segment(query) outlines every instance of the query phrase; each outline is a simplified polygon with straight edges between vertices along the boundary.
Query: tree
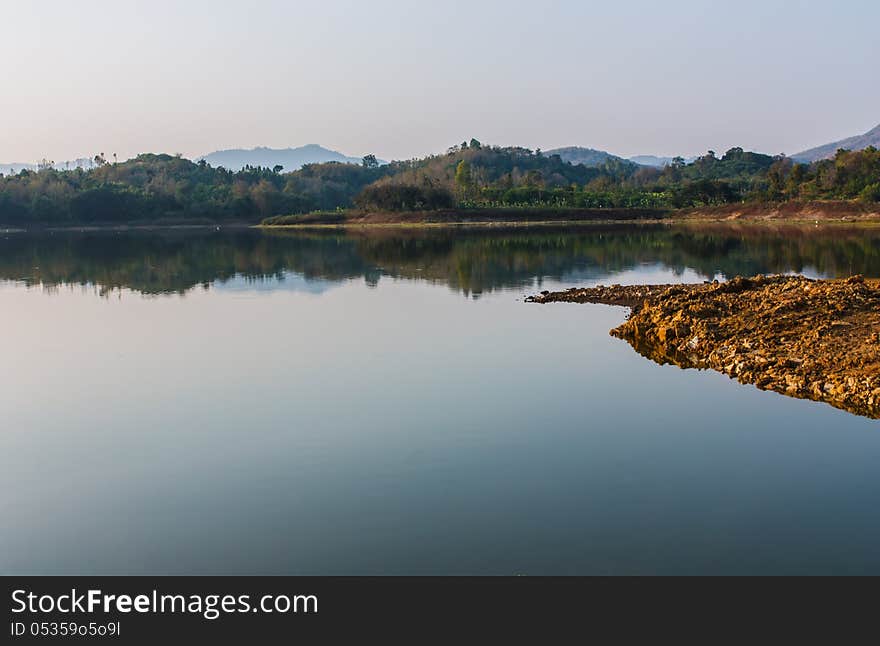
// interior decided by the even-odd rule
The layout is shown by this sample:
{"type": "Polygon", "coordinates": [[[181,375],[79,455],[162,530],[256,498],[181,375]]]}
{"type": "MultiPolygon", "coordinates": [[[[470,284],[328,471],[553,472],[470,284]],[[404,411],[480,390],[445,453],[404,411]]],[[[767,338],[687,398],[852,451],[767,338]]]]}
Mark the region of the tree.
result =
{"type": "Polygon", "coordinates": [[[768,198],[772,200],[780,199],[785,189],[786,180],[792,169],[793,165],[792,161],[788,158],[782,157],[773,162],[767,172],[766,178],[768,183],[768,198]]]}
{"type": "Polygon", "coordinates": [[[739,158],[743,156],[744,152],[743,148],[739,147],[733,147],[726,152],[721,160],[726,161],[739,158]]]}
{"type": "Polygon", "coordinates": [[[526,172],[525,183],[527,186],[536,187],[543,187],[544,183],[544,179],[543,175],[541,171],[537,169],[533,169],[526,172]]]}
{"type": "Polygon", "coordinates": [[[364,168],[378,168],[379,164],[377,159],[374,154],[366,154],[362,160],[362,164],[364,168]]]}
{"type": "Polygon", "coordinates": [[[461,160],[456,168],[455,175],[455,183],[461,194],[466,196],[469,192],[472,184],[472,174],[470,164],[465,160],[461,160]]]}
{"type": "Polygon", "coordinates": [[[274,166],[272,170],[274,174],[278,174],[282,172],[283,168],[284,168],[283,165],[278,164],[274,166]]]}
{"type": "Polygon", "coordinates": [[[802,164],[795,164],[791,169],[786,181],[786,192],[789,198],[794,198],[798,197],[800,186],[805,180],[807,173],[807,166],[802,164]]]}
{"type": "Polygon", "coordinates": [[[859,195],[860,199],[866,202],[880,202],[880,182],[865,186],[859,195]]]}
{"type": "Polygon", "coordinates": [[[469,147],[472,149],[478,150],[482,147],[480,142],[474,138],[473,137],[470,141],[469,147]]]}

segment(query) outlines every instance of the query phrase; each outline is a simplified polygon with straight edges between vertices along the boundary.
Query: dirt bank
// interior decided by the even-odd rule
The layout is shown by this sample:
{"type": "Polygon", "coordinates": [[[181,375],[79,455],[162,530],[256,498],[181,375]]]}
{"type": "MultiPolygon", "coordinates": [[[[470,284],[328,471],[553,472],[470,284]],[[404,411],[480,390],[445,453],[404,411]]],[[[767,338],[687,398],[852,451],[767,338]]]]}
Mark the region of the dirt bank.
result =
{"type": "Polygon", "coordinates": [[[580,222],[587,223],[657,221],[664,219],[671,212],[661,209],[612,209],[546,208],[482,208],[478,209],[454,209],[427,211],[397,212],[364,212],[355,210],[272,217],[263,221],[263,226],[299,226],[332,225],[341,226],[443,224],[488,224],[580,222]]]}
{"type": "Polygon", "coordinates": [[[744,203],[686,209],[566,208],[487,208],[397,212],[346,210],[275,216],[264,219],[261,226],[274,227],[306,226],[435,225],[469,225],[566,223],[655,222],[682,222],[686,223],[743,221],[754,222],[880,222],[880,204],[870,204],[854,201],[816,201],[812,202],[760,203],[744,203]]]}
{"type": "Polygon", "coordinates": [[[880,204],[854,201],[792,201],[777,204],[769,203],[744,203],[686,209],[674,212],[673,217],[679,220],[752,220],[761,221],[835,221],[858,222],[880,221],[880,204]]]}
{"type": "Polygon", "coordinates": [[[529,300],[536,302],[593,302],[631,305],[634,309],[628,320],[610,333],[629,342],[640,354],[660,363],[669,363],[688,368],[712,368],[742,382],[795,397],[823,401],[849,412],[880,419],[880,283],[856,276],[844,280],[814,281],[801,277],[777,276],[749,278],[738,277],[727,282],[695,285],[609,287],[541,294],[529,300]]]}

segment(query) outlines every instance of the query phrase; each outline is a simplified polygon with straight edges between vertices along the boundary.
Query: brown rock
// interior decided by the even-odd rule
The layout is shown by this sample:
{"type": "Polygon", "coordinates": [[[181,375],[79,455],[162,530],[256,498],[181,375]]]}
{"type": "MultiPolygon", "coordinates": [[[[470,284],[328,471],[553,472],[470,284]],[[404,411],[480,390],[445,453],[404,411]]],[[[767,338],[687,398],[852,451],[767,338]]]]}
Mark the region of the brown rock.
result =
{"type": "Polygon", "coordinates": [[[745,383],[786,394],[823,401],[858,414],[880,418],[880,291],[877,281],[868,281],[857,275],[844,280],[814,281],[798,276],[758,276],[751,278],[736,277],[727,282],[690,285],[621,286],[580,289],[545,294],[527,299],[536,302],[593,302],[630,306],[633,311],[627,322],[611,331],[612,335],[626,340],[638,351],[653,360],[688,367],[713,368],[745,383]]]}

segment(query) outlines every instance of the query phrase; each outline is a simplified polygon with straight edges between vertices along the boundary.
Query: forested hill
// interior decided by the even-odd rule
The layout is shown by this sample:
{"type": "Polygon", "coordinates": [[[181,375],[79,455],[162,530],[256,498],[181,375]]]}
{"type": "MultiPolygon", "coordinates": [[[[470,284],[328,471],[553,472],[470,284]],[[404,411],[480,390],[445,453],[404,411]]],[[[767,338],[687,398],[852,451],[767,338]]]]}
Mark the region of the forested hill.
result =
{"type": "Polygon", "coordinates": [[[679,157],[663,168],[642,167],[613,157],[596,167],[567,163],[561,157],[523,148],[487,146],[474,139],[427,158],[381,164],[371,155],[356,164],[331,162],[307,165],[290,173],[281,168],[249,167],[235,171],[170,155],[144,154],[125,162],[111,163],[98,155],[91,169],[60,170],[47,166],[0,177],[0,225],[210,221],[233,220],[255,222],[270,216],[353,208],[368,211],[405,211],[438,209],[559,208],[674,208],[754,201],[837,199],[880,200],[880,152],[873,148],[858,152],[839,152],[834,159],[807,165],[733,148],[720,157],[711,151],[689,164],[679,157]]]}
{"type": "Polygon", "coordinates": [[[165,154],[144,154],[125,162],[109,163],[99,157],[95,168],[64,171],[48,168],[0,177],[0,224],[26,224],[30,222],[61,224],[66,223],[203,220],[233,220],[256,221],[274,214],[305,212],[316,209],[350,205],[357,192],[386,173],[378,164],[360,165],[336,163],[310,164],[295,172],[283,174],[277,169],[248,167],[238,172],[165,154]]]}

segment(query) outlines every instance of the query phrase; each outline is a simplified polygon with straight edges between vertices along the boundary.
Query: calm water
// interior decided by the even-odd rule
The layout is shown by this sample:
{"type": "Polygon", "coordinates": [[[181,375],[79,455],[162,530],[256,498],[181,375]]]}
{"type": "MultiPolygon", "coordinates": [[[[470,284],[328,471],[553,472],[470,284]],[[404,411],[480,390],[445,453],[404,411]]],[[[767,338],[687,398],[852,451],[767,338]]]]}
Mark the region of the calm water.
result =
{"type": "Polygon", "coordinates": [[[596,305],[525,305],[521,297],[537,290],[610,282],[699,281],[717,276],[792,271],[815,275],[880,274],[880,232],[839,229],[673,231],[617,228],[607,229],[269,235],[248,231],[0,235],[0,513],[0,573],[282,573],[305,574],[429,573],[880,573],[880,423],[812,402],[791,399],[738,384],[719,374],[654,365],[607,332],[625,318],[625,309],[596,305]]]}

